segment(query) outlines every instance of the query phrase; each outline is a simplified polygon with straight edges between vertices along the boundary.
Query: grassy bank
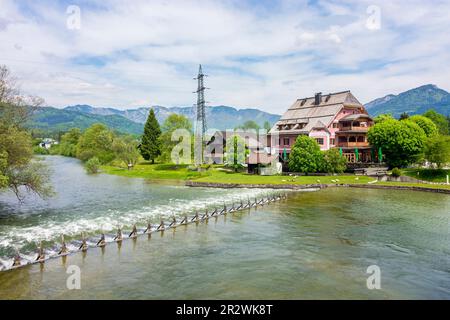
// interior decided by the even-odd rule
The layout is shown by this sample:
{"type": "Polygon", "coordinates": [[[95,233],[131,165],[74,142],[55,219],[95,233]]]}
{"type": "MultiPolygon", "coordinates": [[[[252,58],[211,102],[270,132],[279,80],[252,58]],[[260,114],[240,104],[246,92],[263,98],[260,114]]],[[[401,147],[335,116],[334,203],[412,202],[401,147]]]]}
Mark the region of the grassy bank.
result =
{"type": "Polygon", "coordinates": [[[201,182],[214,183],[245,184],[308,184],[321,183],[325,184],[338,183],[366,183],[374,179],[363,176],[356,177],[353,175],[331,176],[302,176],[298,177],[286,176],[262,176],[244,173],[238,173],[225,170],[220,166],[213,166],[208,170],[201,172],[189,170],[187,165],[182,165],[152,164],[145,162],[136,165],[131,171],[124,168],[120,168],[112,166],[101,166],[104,173],[136,178],[141,178],[157,180],[179,180],[184,181],[189,180],[193,180],[201,182]]]}
{"type": "Polygon", "coordinates": [[[153,164],[145,162],[136,165],[133,169],[129,170],[125,168],[121,168],[112,166],[102,166],[101,168],[103,173],[118,175],[128,177],[137,178],[141,178],[159,180],[188,180],[202,177],[209,174],[209,172],[201,172],[193,171],[189,170],[187,165],[177,165],[179,166],[168,164],[153,164]]]}
{"type": "MultiPolygon", "coordinates": [[[[188,165],[152,164],[144,162],[137,165],[131,170],[110,166],[101,166],[104,173],[134,178],[142,178],[154,180],[179,181],[193,181],[207,183],[229,184],[276,185],[292,184],[297,185],[322,184],[366,184],[374,180],[374,178],[365,176],[344,175],[334,176],[300,176],[296,177],[290,176],[262,176],[243,173],[237,173],[224,170],[222,166],[214,166],[203,172],[189,170],[188,165]]],[[[391,182],[375,182],[376,185],[415,187],[422,187],[434,189],[441,189],[450,190],[450,185],[413,183],[391,182]]],[[[413,170],[405,170],[404,173],[412,176],[413,170]]]]}
{"type": "Polygon", "coordinates": [[[403,174],[417,179],[426,181],[443,183],[446,182],[446,176],[449,175],[450,177],[450,170],[438,169],[404,169],[406,170],[402,170],[403,174]]]}

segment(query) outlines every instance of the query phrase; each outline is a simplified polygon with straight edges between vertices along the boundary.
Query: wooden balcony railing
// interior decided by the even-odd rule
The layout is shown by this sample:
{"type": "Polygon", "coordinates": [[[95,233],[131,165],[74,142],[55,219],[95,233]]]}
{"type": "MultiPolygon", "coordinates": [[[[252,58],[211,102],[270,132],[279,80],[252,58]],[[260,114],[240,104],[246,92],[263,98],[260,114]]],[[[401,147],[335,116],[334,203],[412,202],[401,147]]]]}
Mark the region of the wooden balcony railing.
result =
{"type": "Polygon", "coordinates": [[[363,132],[367,132],[369,128],[367,127],[348,126],[346,127],[339,127],[338,130],[341,131],[352,131],[363,132]]]}
{"type": "Polygon", "coordinates": [[[338,147],[345,147],[349,148],[352,147],[356,148],[361,147],[369,147],[369,143],[367,142],[338,142],[338,147]]]}

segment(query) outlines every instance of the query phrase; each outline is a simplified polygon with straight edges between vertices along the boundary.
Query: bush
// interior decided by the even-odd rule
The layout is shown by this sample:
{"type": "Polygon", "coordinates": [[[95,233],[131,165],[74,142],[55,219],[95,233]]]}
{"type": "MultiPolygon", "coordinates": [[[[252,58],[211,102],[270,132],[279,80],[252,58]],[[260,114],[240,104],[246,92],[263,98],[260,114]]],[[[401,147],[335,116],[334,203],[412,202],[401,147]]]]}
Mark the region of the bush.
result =
{"type": "Polygon", "coordinates": [[[48,155],[50,151],[45,148],[43,148],[38,145],[37,145],[33,147],[33,152],[34,154],[43,155],[48,155]]]}
{"type": "Polygon", "coordinates": [[[347,166],[347,159],[343,156],[341,156],[339,150],[337,149],[331,149],[324,152],[324,158],[322,171],[328,173],[342,173],[346,170],[347,166]]]}
{"type": "Polygon", "coordinates": [[[298,136],[289,156],[289,169],[294,172],[313,173],[317,172],[321,170],[323,166],[323,154],[321,150],[319,145],[316,140],[305,135],[298,136]]]}
{"type": "Polygon", "coordinates": [[[97,157],[93,157],[87,161],[85,165],[86,171],[90,174],[95,174],[99,172],[99,169],[101,164],[98,158],[97,157]]]}
{"type": "Polygon", "coordinates": [[[391,173],[392,177],[396,177],[396,178],[401,176],[402,175],[402,171],[398,168],[396,167],[392,169],[391,173]]]}

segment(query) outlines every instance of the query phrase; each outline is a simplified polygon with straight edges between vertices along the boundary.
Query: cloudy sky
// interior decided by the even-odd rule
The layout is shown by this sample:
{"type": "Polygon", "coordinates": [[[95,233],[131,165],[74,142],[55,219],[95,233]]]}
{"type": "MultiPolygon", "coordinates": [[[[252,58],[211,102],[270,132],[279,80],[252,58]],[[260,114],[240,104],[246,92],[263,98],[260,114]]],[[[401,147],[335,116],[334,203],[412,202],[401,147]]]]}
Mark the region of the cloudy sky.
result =
{"type": "Polygon", "coordinates": [[[6,64],[18,78],[23,92],[43,97],[48,105],[59,107],[76,104],[125,108],[154,105],[175,106],[189,106],[196,102],[194,78],[201,62],[207,77],[207,99],[210,105],[228,105],[240,108],[253,107],[280,114],[296,99],[321,91],[325,93],[350,89],[364,103],[390,93],[396,93],[425,84],[432,83],[450,91],[450,1],[417,1],[413,0],[385,1],[343,0],[337,1],[271,1],[267,0],[177,1],[80,1],[0,0],[0,64],[6,64]]]}

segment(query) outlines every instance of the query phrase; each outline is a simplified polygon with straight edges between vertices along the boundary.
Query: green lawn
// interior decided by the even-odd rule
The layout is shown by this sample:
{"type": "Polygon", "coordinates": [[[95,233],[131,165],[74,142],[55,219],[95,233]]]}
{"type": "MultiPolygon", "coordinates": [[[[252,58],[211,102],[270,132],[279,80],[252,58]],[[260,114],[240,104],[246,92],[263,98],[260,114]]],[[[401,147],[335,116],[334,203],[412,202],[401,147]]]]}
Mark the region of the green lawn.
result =
{"type": "Polygon", "coordinates": [[[240,173],[231,173],[214,170],[210,175],[198,178],[194,180],[200,182],[217,183],[240,184],[273,184],[277,185],[282,184],[328,184],[337,183],[341,184],[358,183],[366,183],[373,180],[372,178],[364,176],[345,175],[335,176],[300,176],[296,177],[288,176],[263,176],[240,173]]]}
{"type": "Polygon", "coordinates": [[[131,170],[124,168],[120,168],[112,166],[102,166],[102,172],[109,174],[111,174],[129,177],[138,178],[152,179],[159,180],[187,180],[200,177],[208,174],[208,172],[200,172],[188,170],[188,167],[185,165],[178,165],[180,166],[161,164],[152,164],[144,162],[137,165],[131,170]]]}
{"type": "Polygon", "coordinates": [[[435,182],[446,182],[446,176],[449,175],[450,177],[450,170],[438,169],[404,169],[406,170],[402,170],[403,174],[417,179],[426,181],[435,182]]]}
{"type": "Polygon", "coordinates": [[[434,184],[414,183],[394,182],[377,182],[376,185],[398,186],[413,187],[418,187],[436,189],[443,189],[450,190],[450,185],[438,184],[434,184]]]}
{"type": "MultiPolygon", "coordinates": [[[[328,176],[300,176],[296,177],[290,176],[262,176],[243,173],[237,173],[224,170],[222,166],[213,166],[208,170],[201,172],[189,170],[187,165],[153,164],[144,162],[137,165],[131,170],[109,166],[101,166],[104,173],[136,178],[142,178],[156,180],[167,180],[184,181],[189,180],[208,183],[239,184],[271,184],[275,185],[290,184],[295,184],[300,185],[305,184],[366,184],[374,180],[374,178],[363,176],[348,175],[328,176]]],[[[442,189],[450,189],[450,185],[423,184],[419,183],[385,182],[376,182],[376,185],[419,187],[442,189]]],[[[411,175],[411,171],[403,171],[407,172],[411,175]]]]}
{"type": "Polygon", "coordinates": [[[152,164],[144,162],[137,165],[131,170],[124,168],[120,168],[112,166],[101,166],[104,173],[117,175],[136,178],[142,178],[158,180],[193,180],[201,182],[237,184],[314,184],[321,183],[325,184],[336,183],[366,183],[374,179],[363,176],[356,177],[353,175],[331,176],[300,176],[296,178],[289,176],[262,176],[243,173],[238,173],[225,171],[222,166],[214,166],[204,172],[190,171],[186,165],[152,164]]]}

